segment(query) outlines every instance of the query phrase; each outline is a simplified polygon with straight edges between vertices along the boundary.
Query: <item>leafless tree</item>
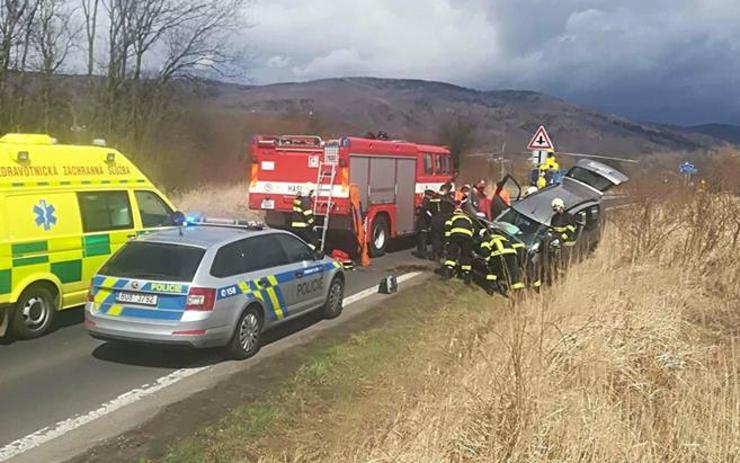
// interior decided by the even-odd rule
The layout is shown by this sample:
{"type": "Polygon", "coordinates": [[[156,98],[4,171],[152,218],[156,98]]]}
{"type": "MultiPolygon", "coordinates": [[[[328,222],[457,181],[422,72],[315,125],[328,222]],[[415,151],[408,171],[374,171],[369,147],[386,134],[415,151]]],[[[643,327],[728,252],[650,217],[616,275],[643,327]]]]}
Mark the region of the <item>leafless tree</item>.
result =
{"type": "Polygon", "coordinates": [[[43,130],[48,131],[50,126],[50,113],[52,101],[52,79],[64,63],[78,36],[80,31],[73,23],[73,11],[70,3],[66,0],[38,0],[38,11],[29,37],[36,56],[34,70],[38,73],[43,130]]]}
{"type": "Polygon", "coordinates": [[[100,0],[82,0],[81,4],[86,42],[87,62],[87,76],[91,77],[94,71],[95,45],[97,35],[98,15],[100,0]]]}
{"type": "Polygon", "coordinates": [[[24,72],[29,49],[29,38],[33,21],[38,7],[37,0],[3,0],[0,4],[0,106],[3,110],[0,122],[0,126],[14,125],[15,116],[19,111],[17,104],[8,104],[11,98],[9,84],[9,78],[12,71],[21,72],[21,76],[16,83],[16,87],[21,87],[19,93],[24,100],[25,96],[24,90],[26,77],[24,72]]]}

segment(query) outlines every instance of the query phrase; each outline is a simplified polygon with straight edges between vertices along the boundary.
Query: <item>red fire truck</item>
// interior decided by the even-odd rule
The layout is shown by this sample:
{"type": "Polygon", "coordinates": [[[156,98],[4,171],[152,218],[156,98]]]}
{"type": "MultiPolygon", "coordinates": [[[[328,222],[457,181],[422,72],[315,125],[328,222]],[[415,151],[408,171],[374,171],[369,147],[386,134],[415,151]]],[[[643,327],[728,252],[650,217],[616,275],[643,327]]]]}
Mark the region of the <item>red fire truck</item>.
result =
{"type": "Polygon", "coordinates": [[[274,227],[287,227],[292,209],[292,202],[299,190],[309,186],[315,190],[314,209],[318,225],[325,238],[325,229],[353,230],[350,197],[350,185],[354,184],[358,187],[362,212],[366,226],[369,252],[371,256],[383,255],[390,238],[413,233],[415,229],[415,209],[421,202],[424,190],[428,188],[437,191],[443,183],[453,179],[453,165],[450,151],[443,147],[399,141],[346,137],[326,142],[316,136],[255,136],[251,146],[252,164],[249,203],[251,209],[264,211],[266,223],[274,227]]]}

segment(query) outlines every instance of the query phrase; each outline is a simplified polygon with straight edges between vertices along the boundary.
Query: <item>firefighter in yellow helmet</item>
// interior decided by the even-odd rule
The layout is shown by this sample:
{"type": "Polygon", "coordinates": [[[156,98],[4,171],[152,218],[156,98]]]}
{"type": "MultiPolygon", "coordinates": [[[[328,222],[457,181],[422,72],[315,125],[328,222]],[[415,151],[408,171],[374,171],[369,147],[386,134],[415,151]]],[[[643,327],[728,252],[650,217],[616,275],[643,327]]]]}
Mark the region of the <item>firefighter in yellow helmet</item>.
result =
{"type": "Polygon", "coordinates": [[[513,243],[504,235],[484,228],[481,232],[481,242],[479,246],[478,253],[486,261],[486,289],[489,294],[495,293],[496,287],[504,286],[510,291],[515,292],[525,288],[522,278],[517,248],[525,246],[520,243],[513,243]]]}
{"type": "Polygon", "coordinates": [[[445,223],[445,237],[447,241],[444,278],[449,279],[457,272],[460,277],[469,285],[472,281],[473,239],[475,231],[475,227],[473,221],[469,215],[465,213],[458,203],[452,215],[445,223]]]}
{"type": "Polygon", "coordinates": [[[311,197],[313,193],[313,184],[307,183],[297,191],[297,195],[293,202],[290,227],[291,231],[308,243],[314,250],[318,248],[319,240],[315,228],[315,220],[311,202],[311,197]]]}

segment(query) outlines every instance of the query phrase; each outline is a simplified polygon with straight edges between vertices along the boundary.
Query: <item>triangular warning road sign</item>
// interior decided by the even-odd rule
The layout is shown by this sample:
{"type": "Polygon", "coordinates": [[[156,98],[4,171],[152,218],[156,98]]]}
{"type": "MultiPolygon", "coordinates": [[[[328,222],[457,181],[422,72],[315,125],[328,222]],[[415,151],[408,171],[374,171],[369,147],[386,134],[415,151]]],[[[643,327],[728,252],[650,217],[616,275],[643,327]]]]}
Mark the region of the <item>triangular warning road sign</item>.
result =
{"type": "Polygon", "coordinates": [[[551,140],[544,126],[541,125],[537,130],[527,146],[527,149],[533,151],[554,151],[554,145],[551,140]]]}

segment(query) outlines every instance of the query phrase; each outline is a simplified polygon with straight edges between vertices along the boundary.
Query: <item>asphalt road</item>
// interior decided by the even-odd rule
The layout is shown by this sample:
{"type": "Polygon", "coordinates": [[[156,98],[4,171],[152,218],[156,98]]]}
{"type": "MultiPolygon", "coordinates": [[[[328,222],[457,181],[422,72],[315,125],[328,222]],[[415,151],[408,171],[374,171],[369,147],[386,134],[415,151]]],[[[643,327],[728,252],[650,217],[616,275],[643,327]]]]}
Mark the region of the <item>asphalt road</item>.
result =
{"type": "MultiPolygon", "coordinates": [[[[199,351],[150,347],[122,347],[89,338],[84,328],[82,307],[62,312],[57,320],[58,328],[52,333],[37,340],[0,343],[0,441],[0,449],[14,441],[58,422],[90,411],[126,392],[156,380],[179,369],[205,366],[223,362],[223,358],[218,351],[199,351]]],[[[400,250],[374,260],[370,268],[348,273],[347,296],[377,285],[382,277],[390,272],[404,273],[412,263],[425,263],[413,257],[409,250],[400,250]]],[[[307,322],[299,320],[267,336],[267,342],[280,343],[301,332],[307,322]]]]}

